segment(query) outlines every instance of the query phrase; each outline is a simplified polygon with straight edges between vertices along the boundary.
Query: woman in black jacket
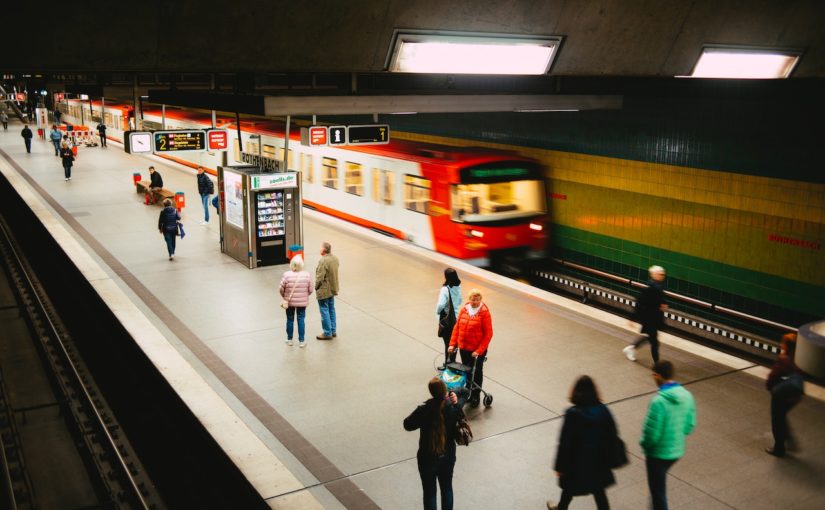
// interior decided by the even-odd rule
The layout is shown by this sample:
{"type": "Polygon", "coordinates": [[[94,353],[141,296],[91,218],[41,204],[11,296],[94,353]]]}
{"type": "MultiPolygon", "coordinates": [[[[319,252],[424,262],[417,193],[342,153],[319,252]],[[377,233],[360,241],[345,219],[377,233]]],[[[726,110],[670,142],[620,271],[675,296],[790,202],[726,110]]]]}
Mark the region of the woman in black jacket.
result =
{"type": "Polygon", "coordinates": [[[598,510],[609,510],[609,504],[604,489],[616,482],[609,466],[609,452],[613,449],[617,435],[616,425],[608,408],[601,403],[595,384],[590,377],[585,375],[578,379],[571,392],[570,400],[573,405],[566,411],[558,447],[555,468],[562,490],[561,501],[556,505],[550,501],[546,502],[549,510],[566,510],[574,496],[592,494],[595,498],[598,510]]]}
{"type": "Polygon", "coordinates": [[[176,239],[178,231],[178,222],[181,218],[178,212],[173,205],[172,200],[166,198],[163,203],[164,207],[160,213],[158,223],[158,229],[165,239],[169,256],[169,260],[173,260],[175,255],[176,239]]]}
{"type": "Polygon", "coordinates": [[[64,143],[61,148],[60,155],[64,169],[64,173],[65,181],[67,182],[71,180],[71,172],[73,164],[74,159],[74,155],[72,149],[67,145],[69,144],[64,143]]]}
{"type": "Polygon", "coordinates": [[[416,408],[404,421],[404,428],[409,431],[420,429],[419,446],[417,456],[417,462],[423,489],[423,506],[425,510],[437,510],[436,479],[441,489],[441,510],[452,510],[453,504],[452,475],[456,459],[456,426],[462,411],[457,396],[452,392],[448,393],[444,381],[434,377],[427,385],[432,398],[416,408]]]}

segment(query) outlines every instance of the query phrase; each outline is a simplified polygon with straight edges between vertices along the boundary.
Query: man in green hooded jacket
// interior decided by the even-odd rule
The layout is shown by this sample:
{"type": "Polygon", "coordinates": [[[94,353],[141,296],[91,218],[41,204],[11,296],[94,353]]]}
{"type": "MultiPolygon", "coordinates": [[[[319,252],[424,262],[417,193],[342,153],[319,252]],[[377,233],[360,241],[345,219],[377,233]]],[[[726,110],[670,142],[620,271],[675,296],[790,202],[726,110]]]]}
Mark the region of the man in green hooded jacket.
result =
{"type": "Polygon", "coordinates": [[[694,398],[690,392],[673,380],[674,370],[672,362],[662,360],[655,363],[653,370],[653,376],[660,390],[650,403],[647,416],[644,423],[640,444],[646,456],[647,478],[654,510],[667,510],[666,483],[667,472],[676,461],[684,455],[686,436],[693,431],[696,421],[696,411],[694,398]]]}

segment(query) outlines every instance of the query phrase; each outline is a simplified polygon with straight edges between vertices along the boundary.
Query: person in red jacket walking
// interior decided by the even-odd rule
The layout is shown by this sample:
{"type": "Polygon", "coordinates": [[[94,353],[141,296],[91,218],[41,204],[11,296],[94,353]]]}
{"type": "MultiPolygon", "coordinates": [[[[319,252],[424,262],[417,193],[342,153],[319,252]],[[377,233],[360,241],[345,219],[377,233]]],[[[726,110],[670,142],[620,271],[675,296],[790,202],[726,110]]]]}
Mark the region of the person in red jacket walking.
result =
{"type": "Polygon", "coordinates": [[[488,306],[482,302],[482,294],[476,289],[472,289],[469,294],[469,302],[461,307],[458,318],[453,330],[448,351],[451,355],[457,347],[461,355],[461,362],[469,367],[476,363],[476,367],[474,379],[475,385],[470,400],[471,406],[475,407],[479,405],[480,399],[480,390],[483,380],[483,365],[486,358],[488,347],[493,335],[491,315],[488,306]]]}

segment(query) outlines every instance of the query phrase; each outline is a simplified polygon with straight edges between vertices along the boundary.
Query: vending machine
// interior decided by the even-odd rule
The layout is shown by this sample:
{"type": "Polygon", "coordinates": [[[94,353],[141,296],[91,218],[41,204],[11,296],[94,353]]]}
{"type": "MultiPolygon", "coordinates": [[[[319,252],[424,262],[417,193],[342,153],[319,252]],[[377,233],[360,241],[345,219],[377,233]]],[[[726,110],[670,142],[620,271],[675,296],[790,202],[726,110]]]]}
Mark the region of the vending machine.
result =
{"type": "Polygon", "coordinates": [[[287,247],[301,242],[300,203],[299,175],[294,172],[261,173],[257,166],[220,166],[218,170],[218,186],[221,197],[221,250],[251,268],[288,263],[287,247]]]}

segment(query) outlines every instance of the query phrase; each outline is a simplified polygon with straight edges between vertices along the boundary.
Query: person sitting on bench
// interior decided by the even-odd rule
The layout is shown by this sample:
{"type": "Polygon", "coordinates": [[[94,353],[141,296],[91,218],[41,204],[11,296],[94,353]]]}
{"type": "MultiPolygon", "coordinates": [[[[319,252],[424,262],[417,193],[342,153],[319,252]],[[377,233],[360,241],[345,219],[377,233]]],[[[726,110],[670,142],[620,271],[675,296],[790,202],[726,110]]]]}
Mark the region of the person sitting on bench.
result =
{"type": "Polygon", "coordinates": [[[163,181],[160,173],[155,170],[154,165],[149,167],[150,178],[151,180],[147,192],[148,198],[145,204],[153,204],[156,202],[155,197],[155,192],[160,191],[163,187],[163,181]]]}

